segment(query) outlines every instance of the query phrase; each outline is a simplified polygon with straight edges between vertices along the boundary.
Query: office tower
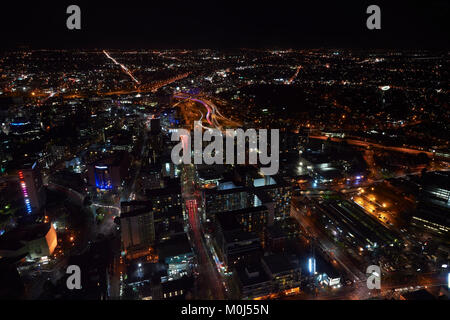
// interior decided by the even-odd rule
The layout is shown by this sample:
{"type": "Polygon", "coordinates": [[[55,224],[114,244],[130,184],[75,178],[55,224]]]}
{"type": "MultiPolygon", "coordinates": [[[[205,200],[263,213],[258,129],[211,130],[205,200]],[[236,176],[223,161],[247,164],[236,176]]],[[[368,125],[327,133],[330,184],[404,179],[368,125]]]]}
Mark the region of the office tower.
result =
{"type": "Polygon", "coordinates": [[[161,125],[160,118],[152,118],[150,121],[150,132],[153,134],[159,134],[161,131],[161,125]]]}
{"type": "Polygon", "coordinates": [[[124,181],[128,174],[128,170],[130,165],[130,161],[128,153],[124,151],[120,151],[113,155],[94,162],[87,166],[88,172],[88,180],[90,185],[99,189],[100,190],[108,190],[117,189],[123,186],[124,181]]]}
{"type": "Polygon", "coordinates": [[[24,200],[25,208],[27,213],[30,214],[35,210],[39,210],[45,203],[45,191],[43,187],[42,178],[39,168],[37,166],[36,161],[32,164],[28,164],[23,166],[18,172],[19,183],[24,200]]]}
{"type": "Polygon", "coordinates": [[[152,210],[148,205],[128,212],[122,212],[120,218],[121,234],[123,251],[126,253],[127,258],[132,259],[147,255],[151,253],[151,247],[155,240],[155,234],[154,219],[152,210]]]}

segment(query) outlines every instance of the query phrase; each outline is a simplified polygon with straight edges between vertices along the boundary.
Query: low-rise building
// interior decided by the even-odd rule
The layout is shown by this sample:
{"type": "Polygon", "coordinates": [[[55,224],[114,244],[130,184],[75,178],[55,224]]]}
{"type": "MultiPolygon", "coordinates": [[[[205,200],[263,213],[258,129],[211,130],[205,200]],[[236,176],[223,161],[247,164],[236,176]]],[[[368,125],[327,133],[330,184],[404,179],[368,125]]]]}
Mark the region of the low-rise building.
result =
{"type": "Polygon", "coordinates": [[[0,237],[0,258],[5,257],[17,257],[26,254],[29,259],[36,259],[48,256],[52,254],[58,243],[56,231],[50,223],[44,223],[40,224],[34,224],[21,227],[11,230],[0,237]]]}

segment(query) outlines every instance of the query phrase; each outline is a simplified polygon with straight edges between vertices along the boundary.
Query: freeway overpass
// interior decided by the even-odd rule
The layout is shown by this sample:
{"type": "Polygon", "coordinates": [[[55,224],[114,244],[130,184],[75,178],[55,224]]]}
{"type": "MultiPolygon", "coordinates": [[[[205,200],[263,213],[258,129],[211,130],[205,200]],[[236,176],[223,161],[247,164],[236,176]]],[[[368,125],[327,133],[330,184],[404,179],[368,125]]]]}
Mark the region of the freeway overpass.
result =
{"type": "MultiPolygon", "coordinates": [[[[432,152],[426,151],[405,147],[386,146],[378,143],[370,142],[354,139],[345,139],[333,137],[324,136],[320,135],[320,136],[315,135],[309,137],[310,139],[325,140],[329,139],[334,142],[347,142],[348,144],[365,148],[369,147],[377,149],[381,149],[389,151],[393,151],[417,155],[421,153],[425,153],[428,156],[432,158],[437,156],[437,154],[432,152]]],[[[439,156],[439,157],[449,161],[449,157],[443,156],[439,156]]]]}

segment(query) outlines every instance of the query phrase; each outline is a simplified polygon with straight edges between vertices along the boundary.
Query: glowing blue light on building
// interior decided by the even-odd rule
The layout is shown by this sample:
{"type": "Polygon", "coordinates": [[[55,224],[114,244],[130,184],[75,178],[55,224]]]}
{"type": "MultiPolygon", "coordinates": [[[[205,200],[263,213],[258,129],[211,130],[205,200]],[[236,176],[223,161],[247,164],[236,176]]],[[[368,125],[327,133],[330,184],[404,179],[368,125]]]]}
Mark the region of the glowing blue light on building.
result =
{"type": "Polygon", "coordinates": [[[315,274],[316,272],[316,262],[315,258],[309,258],[308,261],[308,270],[310,274],[315,274]]]}
{"type": "Polygon", "coordinates": [[[108,172],[108,167],[106,166],[95,166],[95,173],[94,171],[95,181],[96,187],[101,190],[109,190],[113,189],[113,184],[112,186],[111,178],[108,172]]]}

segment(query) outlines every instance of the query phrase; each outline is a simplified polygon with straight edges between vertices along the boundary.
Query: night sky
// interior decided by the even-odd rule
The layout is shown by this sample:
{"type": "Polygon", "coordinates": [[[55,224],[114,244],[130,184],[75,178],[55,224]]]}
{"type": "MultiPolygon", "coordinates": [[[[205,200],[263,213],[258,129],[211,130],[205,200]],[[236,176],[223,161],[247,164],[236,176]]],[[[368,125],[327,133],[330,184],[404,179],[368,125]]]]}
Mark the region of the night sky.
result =
{"type": "Polygon", "coordinates": [[[72,0],[68,1],[3,1],[1,5],[0,29],[2,48],[28,47],[33,48],[235,48],[243,47],[264,48],[314,48],[327,47],[378,48],[449,49],[449,42],[450,0],[408,1],[364,1],[321,1],[279,0],[270,2],[249,0],[232,1],[162,1],[146,0],[108,1],[98,0],[84,1],[72,0]],[[82,30],[66,30],[66,7],[71,4],[80,5],[82,14],[82,30]],[[367,30],[366,25],[366,9],[371,3],[381,6],[381,30],[367,30]]]}

